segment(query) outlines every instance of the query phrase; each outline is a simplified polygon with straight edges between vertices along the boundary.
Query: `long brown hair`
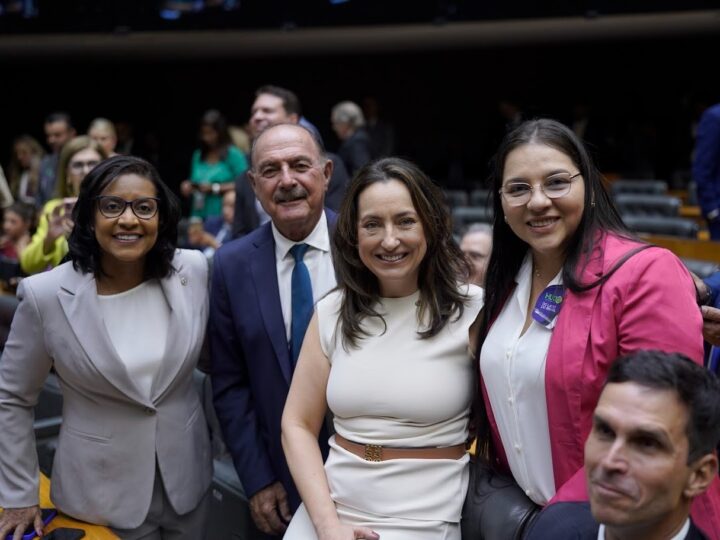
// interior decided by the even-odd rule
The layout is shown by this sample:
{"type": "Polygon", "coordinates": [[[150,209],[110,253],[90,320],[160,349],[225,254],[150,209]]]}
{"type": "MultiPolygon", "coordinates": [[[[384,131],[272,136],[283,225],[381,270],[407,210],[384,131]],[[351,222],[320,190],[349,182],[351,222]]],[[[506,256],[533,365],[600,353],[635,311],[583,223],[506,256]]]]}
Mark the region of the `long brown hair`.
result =
{"type": "Polygon", "coordinates": [[[340,316],[344,346],[357,345],[357,340],[368,333],[362,329],[361,322],[366,317],[382,317],[375,308],[380,298],[380,291],[378,279],[361,261],[358,251],[358,198],[365,189],[375,183],[396,180],[405,185],[410,193],[413,204],[422,224],[428,250],[420,266],[418,284],[420,293],[419,320],[430,320],[427,329],[417,332],[421,338],[429,338],[439,333],[454,314],[461,316],[467,298],[458,288],[458,282],[466,280],[470,271],[468,263],[452,237],[451,218],[441,189],[414,164],[399,158],[385,158],[370,163],[359,170],[350,184],[340,209],[334,239],[334,261],[340,287],[344,292],[340,316]]]}
{"type": "Polygon", "coordinates": [[[18,197],[21,180],[24,170],[15,152],[17,145],[26,145],[29,149],[32,156],[32,161],[29,170],[29,181],[28,192],[32,197],[37,193],[39,184],[40,162],[45,153],[41,145],[36,139],[29,135],[24,134],[16,138],[13,142],[13,150],[9,170],[10,189],[14,197],[18,197]]]}

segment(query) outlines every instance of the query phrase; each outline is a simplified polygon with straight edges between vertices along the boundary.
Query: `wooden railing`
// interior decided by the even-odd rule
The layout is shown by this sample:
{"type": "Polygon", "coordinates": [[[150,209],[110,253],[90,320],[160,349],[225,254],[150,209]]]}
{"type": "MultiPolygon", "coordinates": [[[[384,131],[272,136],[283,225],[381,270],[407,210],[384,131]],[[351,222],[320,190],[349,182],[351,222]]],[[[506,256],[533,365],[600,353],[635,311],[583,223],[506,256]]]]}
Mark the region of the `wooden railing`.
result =
{"type": "Polygon", "coordinates": [[[681,238],[669,236],[653,235],[642,234],[641,237],[645,240],[651,243],[668,249],[679,257],[711,261],[720,263],[720,242],[705,240],[698,240],[681,238]]]}

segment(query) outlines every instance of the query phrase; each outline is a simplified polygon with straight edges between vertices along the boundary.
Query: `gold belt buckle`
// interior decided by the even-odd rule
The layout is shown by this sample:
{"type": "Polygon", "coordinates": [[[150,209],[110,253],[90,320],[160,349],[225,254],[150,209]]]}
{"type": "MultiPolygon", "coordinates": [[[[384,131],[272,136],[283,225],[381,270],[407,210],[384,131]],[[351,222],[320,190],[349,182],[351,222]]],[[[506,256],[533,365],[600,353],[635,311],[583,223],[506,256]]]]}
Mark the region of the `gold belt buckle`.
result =
{"type": "Polygon", "coordinates": [[[365,461],[378,462],[382,461],[383,455],[383,447],[379,445],[370,444],[366,444],[364,447],[364,457],[365,461]]]}

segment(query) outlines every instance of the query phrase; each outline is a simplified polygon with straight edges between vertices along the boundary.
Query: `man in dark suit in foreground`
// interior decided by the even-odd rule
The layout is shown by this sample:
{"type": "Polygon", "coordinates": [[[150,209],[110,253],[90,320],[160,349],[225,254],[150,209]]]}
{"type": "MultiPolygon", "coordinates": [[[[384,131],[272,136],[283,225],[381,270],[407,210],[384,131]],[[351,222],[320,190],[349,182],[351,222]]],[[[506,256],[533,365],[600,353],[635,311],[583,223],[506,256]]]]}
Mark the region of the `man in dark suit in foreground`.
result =
{"type": "MultiPolygon", "coordinates": [[[[319,142],[304,127],[284,123],[269,128],[254,141],[249,179],[255,194],[272,220],[245,236],[224,245],[215,253],[210,306],[209,337],[212,367],[211,372],[215,407],[225,440],[250,503],[251,514],[258,528],[267,534],[280,536],[300,501],[287,467],[280,440],[281,418],[300,344],[312,312],[312,304],[336,285],[330,250],[330,227],[334,225],[336,215],[322,206],[333,163],[325,157],[319,142]],[[306,267],[312,287],[308,316],[299,330],[297,326],[295,268],[306,267]],[[299,248],[304,253],[296,263],[299,248]]],[[[320,432],[321,447],[327,456],[327,433],[320,432]]]]}
{"type": "Polygon", "coordinates": [[[592,430],[585,445],[585,475],[590,502],[551,502],[540,515],[525,540],[699,540],[707,537],[688,517],[693,499],[707,490],[718,473],[718,460],[715,449],[720,439],[720,383],[714,375],[681,355],[649,351],[641,351],[616,361],[611,367],[607,381],[595,410],[592,430]]]}

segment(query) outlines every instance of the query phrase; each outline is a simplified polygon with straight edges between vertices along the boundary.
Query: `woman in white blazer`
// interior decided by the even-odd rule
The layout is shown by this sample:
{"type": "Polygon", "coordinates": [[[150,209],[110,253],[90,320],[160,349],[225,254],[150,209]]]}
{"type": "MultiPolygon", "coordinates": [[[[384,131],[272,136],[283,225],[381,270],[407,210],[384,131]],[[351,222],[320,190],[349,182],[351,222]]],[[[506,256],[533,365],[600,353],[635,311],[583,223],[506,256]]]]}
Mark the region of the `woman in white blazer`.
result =
{"type": "Polygon", "coordinates": [[[73,215],[75,226],[69,240],[69,262],[22,281],[18,290],[20,302],[0,364],[0,505],[6,509],[0,520],[0,538],[33,524],[39,534],[42,528],[38,503],[38,468],[33,429],[33,408],[49,371],[54,367],[64,396],[63,421],[53,468],[51,499],[61,511],[79,520],[111,526],[121,538],[203,539],[212,471],[211,451],[205,417],[191,378],[201,350],[207,318],[207,263],[201,253],[176,249],[176,230],[179,217],[178,202],[150,164],[136,157],[116,156],[101,163],[83,181],[73,215]]]}

